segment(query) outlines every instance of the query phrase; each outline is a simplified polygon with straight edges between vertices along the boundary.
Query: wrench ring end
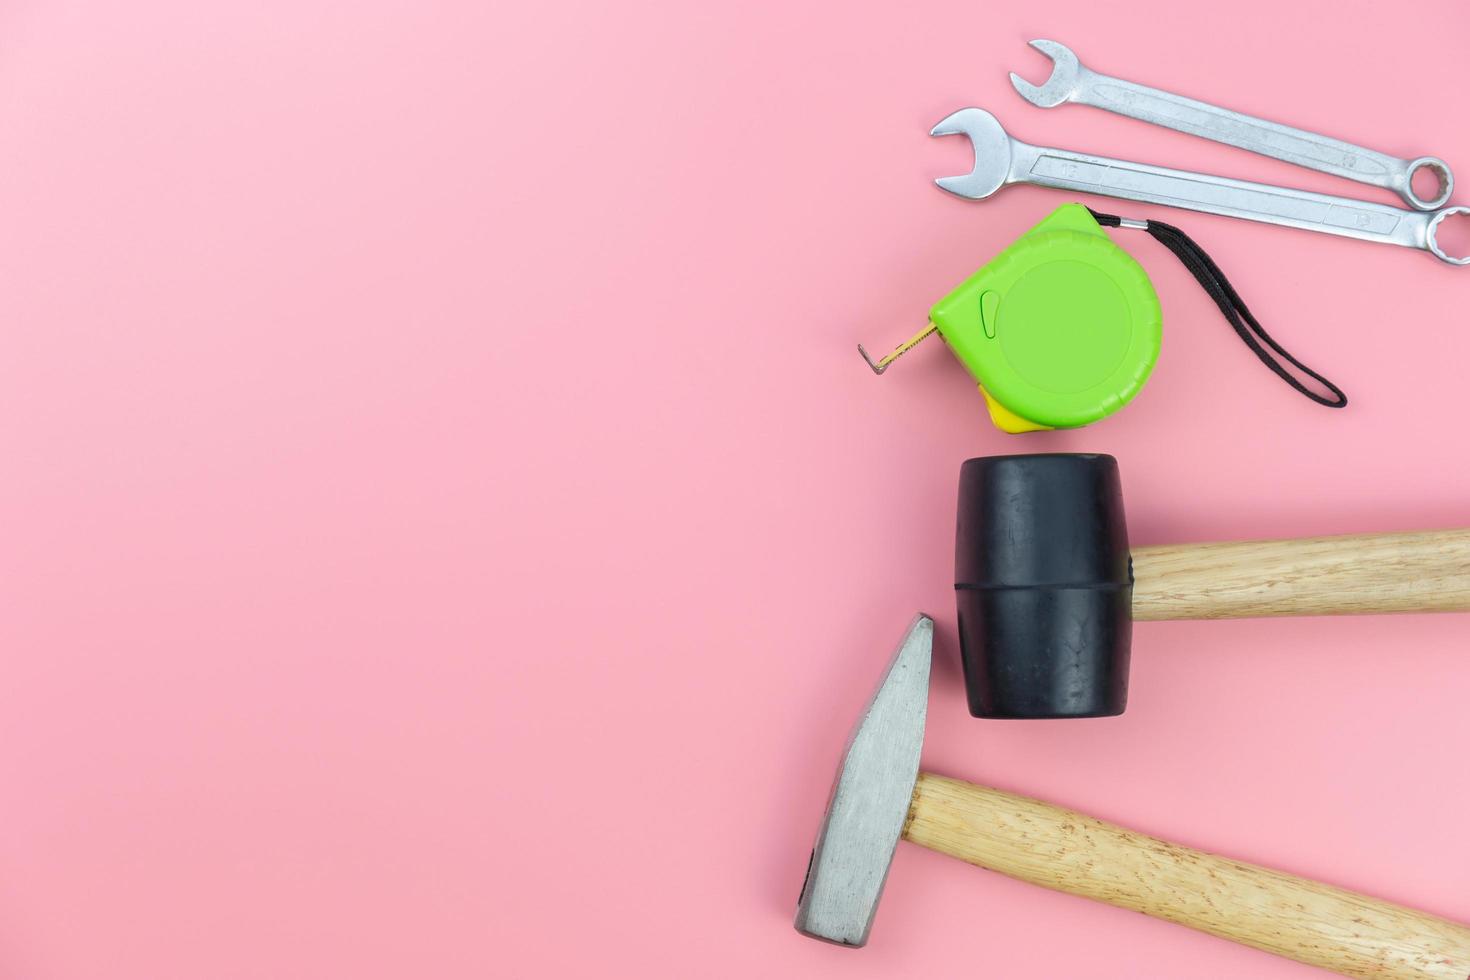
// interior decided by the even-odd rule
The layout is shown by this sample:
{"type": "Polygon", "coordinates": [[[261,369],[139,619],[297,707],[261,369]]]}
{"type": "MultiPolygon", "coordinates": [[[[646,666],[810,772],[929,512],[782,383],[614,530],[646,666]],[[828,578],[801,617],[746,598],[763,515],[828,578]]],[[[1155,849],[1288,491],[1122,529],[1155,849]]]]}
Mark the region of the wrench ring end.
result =
{"type": "Polygon", "coordinates": [[[1438,157],[1428,156],[1421,156],[1409,162],[1404,172],[1403,198],[1414,208],[1424,211],[1433,211],[1445,205],[1451,197],[1454,186],[1453,175],[1447,163],[1438,157]],[[1438,180],[1439,191],[1433,198],[1421,198],[1413,187],[1413,176],[1422,168],[1427,168],[1433,172],[1438,180]]]}
{"type": "Polygon", "coordinates": [[[1430,252],[1443,261],[1453,265],[1462,266],[1470,265],[1470,255],[1456,257],[1448,255],[1441,247],[1438,242],[1437,235],[1439,225],[1447,218],[1454,215],[1465,215],[1470,216],[1470,207],[1464,206],[1456,206],[1443,209],[1432,216],[1427,227],[1427,245],[1430,252]]]}

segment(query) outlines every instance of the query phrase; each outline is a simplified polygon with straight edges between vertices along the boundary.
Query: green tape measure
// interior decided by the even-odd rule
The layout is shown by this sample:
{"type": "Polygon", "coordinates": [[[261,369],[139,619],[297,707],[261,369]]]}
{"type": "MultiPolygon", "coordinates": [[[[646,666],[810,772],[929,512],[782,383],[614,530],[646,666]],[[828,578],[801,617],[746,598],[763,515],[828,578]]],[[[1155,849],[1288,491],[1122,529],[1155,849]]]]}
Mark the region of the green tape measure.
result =
{"type": "Polygon", "coordinates": [[[1158,298],[1143,268],[1108,236],[1084,206],[1069,203],[1058,208],[932,307],[929,327],[873,367],[878,371],[929,333],[937,331],[977,381],[995,424],[1007,433],[1082,426],[1116,412],[1139,392],[1157,359],[1161,342],[1161,313],[1158,298]]]}
{"type": "Polygon", "coordinates": [[[1221,269],[1195,241],[1175,226],[1094,212],[1077,203],[1059,207],[932,307],[928,326],[875,363],[860,344],[858,349],[875,373],[882,374],[893,361],[934,332],[944,339],[976,380],[996,426],[1010,433],[1085,426],[1118,410],[1139,392],[1157,360],[1162,337],[1159,300],[1142,266],[1109,238],[1103,227],[1140,229],[1170,250],[1198,282],[1251,352],[1294,391],[1323,406],[1342,409],[1348,400],[1341,388],[1288,352],[1255,318],[1221,269]]]}
{"type": "Polygon", "coordinates": [[[1084,207],[1072,203],[1058,208],[931,308],[929,319],[979,384],[997,426],[1009,432],[1083,426],[1113,413],[1138,394],[1158,358],[1161,342],[1161,312],[1157,296],[1141,265],[1109,238],[1084,207]]]}

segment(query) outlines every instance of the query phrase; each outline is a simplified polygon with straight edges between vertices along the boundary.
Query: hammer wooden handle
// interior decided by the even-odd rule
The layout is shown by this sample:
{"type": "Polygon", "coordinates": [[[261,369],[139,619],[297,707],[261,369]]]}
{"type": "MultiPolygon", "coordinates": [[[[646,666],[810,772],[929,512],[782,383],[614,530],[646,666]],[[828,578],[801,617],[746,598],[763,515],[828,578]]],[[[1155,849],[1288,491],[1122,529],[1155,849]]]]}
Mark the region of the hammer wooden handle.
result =
{"type": "Polygon", "coordinates": [[[1338,614],[1470,610],[1470,529],[1147,547],[1134,549],[1133,617],[1135,621],[1338,614]]]}
{"type": "Polygon", "coordinates": [[[1063,808],[949,778],[920,773],[903,835],[910,841],[1013,878],[1151,915],[1347,976],[1380,980],[1467,980],[1470,976],[1470,928],[1439,918],[1323,884],[1164,842],[1063,808]]]}

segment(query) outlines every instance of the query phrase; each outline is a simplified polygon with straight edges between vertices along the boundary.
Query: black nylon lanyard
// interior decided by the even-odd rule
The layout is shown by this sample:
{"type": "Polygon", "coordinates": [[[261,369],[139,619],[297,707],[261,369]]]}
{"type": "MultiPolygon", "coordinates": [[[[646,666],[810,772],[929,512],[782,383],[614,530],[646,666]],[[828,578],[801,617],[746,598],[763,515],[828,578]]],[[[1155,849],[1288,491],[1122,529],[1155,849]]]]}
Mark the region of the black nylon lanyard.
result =
{"type": "MultiPolygon", "coordinates": [[[[1332,408],[1343,408],[1348,400],[1344,392],[1329,380],[1297,359],[1272,338],[1251,313],[1228,279],[1206,252],[1192,239],[1177,227],[1161,222],[1149,220],[1143,223],[1143,229],[1172,251],[1214,301],[1236,333],[1264,364],[1295,390],[1318,404],[1332,408]],[[1317,382],[1334,397],[1330,398],[1308,388],[1281,363],[1277,356],[1317,382]]],[[[1088,208],[1099,225],[1107,227],[1122,227],[1120,216],[1101,213],[1088,208]]]]}

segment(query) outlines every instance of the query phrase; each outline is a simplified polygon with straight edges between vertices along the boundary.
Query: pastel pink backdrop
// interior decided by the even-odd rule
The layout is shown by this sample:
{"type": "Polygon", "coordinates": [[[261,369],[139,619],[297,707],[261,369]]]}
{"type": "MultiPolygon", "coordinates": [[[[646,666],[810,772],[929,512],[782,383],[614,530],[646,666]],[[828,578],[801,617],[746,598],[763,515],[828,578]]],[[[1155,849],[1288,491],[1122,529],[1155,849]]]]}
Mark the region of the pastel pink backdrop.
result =
{"type": "Polygon", "coordinates": [[[1128,410],[1088,429],[1012,439],[991,429],[970,379],[936,342],[876,380],[853,351],[859,340],[884,349],[923,323],[926,305],[1067,196],[1017,187],[979,205],[943,196],[929,179],[968,166],[965,146],[924,135],[945,112],[978,103],[1023,139],[1387,200],[1350,184],[1079,107],[1037,111],[1011,93],[1005,71],[1045,76],[1027,38],[1063,39],[1097,67],[1406,154],[1435,153],[1470,172],[1457,45],[1470,25],[1465,3],[1005,4],[292,2],[13,2],[0,11],[0,459],[0,650],[0,976],[10,980],[476,977],[1310,977],[1311,970],[1138,916],[1021,885],[903,845],[869,947],[854,953],[798,938],[788,920],[847,727],[916,608],[939,621],[927,767],[1076,806],[1155,833],[1470,920],[1466,616],[1153,625],[1137,629],[1131,710],[1119,720],[982,724],[963,710],[950,589],[955,477],[964,457],[1010,451],[1109,451],[1121,458],[1135,543],[1470,524],[1470,457],[1464,452],[1465,298],[1470,276],[1418,253],[1154,208],[1121,207],[1183,225],[1210,249],[1272,330],[1351,393],[1351,408],[1331,413],[1289,392],[1251,357],[1177,263],[1144,236],[1119,236],[1151,272],[1166,310],[1166,346],[1152,381],[1128,410]]]}

